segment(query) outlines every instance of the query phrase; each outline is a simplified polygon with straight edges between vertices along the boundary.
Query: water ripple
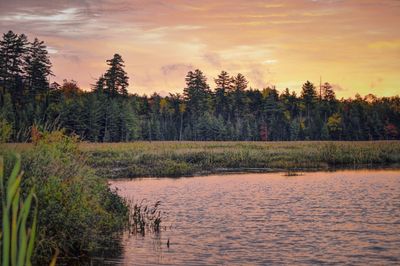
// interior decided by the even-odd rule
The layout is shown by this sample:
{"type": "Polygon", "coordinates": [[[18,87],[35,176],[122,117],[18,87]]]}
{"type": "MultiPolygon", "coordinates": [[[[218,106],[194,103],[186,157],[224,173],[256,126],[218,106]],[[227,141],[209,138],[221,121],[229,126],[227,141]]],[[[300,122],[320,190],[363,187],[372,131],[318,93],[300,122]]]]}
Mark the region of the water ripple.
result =
{"type": "Polygon", "coordinates": [[[157,236],[135,237],[125,238],[123,257],[112,260],[113,264],[128,265],[278,265],[399,265],[400,255],[400,171],[343,171],[326,173],[307,173],[301,176],[286,177],[281,174],[255,174],[214,176],[174,179],[145,179],[129,181],[112,181],[110,185],[119,187],[121,195],[129,197],[162,200],[162,209],[167,213],[163,224],[172,227],[157,236]],[[171,247],[165,246],[169,238],[171,247]]]}

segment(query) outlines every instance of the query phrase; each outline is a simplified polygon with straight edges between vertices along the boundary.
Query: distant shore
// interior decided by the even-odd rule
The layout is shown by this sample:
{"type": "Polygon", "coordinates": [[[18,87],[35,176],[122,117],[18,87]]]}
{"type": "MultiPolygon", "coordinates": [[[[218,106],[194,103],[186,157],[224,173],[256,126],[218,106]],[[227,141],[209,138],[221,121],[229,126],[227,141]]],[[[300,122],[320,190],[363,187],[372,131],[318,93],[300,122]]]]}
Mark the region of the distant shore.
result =
{"type": "MultiPolygon", "coordinates": [[[[99,176],[106,178],[164,177],[173,177],[232,172],[265,172],[284,171],[290,173],[301,171],[329,170],[339,168],[371,168],[396,167],[400,166],[400,141],[364,141],[360,142],[330,141],[273,142],[224,142],[220,141],[202,142],[186,141],[182,142],[162,141],[148,142],[141,141],[126,143],[80,143],[79,148],[84,154],[88,164],[94,168],[99,176]]],[[[29,148],[32,144],[5,144],[9,148],[22,151],[29,148]]]]}

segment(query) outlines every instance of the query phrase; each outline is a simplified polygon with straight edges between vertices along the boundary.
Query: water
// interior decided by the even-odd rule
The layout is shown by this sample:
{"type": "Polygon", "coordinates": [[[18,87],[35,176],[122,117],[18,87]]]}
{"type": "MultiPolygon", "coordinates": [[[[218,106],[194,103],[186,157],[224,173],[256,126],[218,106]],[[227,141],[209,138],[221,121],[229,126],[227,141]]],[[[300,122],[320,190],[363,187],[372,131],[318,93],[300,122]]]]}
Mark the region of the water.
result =
{"type": "Polygon", "coordinates": [[[111,186],[119,188],[119,193],[126,197],[138,199],[147,199],[150,204],[161,199],[165,218],[163,222],[168,228],[159,235],[134,236],[125,239],[123,257],[114,260],[114,264],[129,265],[152,265],[156,264],[171,265],[263,265],[267,264],[280,265],[350,264],[355,265],[400,265],[400,171],[386,171],[351,171],[306,173],[300,176],[288,177],[281,173],[265,174],[241,174],[174,179],[144,179],[128,181],[111,181],[111,186]],[[165,244],[170,240],[169,248],[165,244]]]}

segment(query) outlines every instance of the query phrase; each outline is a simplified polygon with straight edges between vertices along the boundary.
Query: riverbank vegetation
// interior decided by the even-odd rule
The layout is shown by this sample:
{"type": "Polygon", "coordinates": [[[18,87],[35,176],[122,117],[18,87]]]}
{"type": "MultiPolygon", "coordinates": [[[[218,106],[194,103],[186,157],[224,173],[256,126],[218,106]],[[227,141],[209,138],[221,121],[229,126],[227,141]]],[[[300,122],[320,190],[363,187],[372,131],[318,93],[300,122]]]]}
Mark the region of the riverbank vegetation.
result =
{"type": "MultiPolygon", "coordinates": [[[[166,141],[145,142],[141,141],[128,143],[80,143],[79,150],[84,154],[88,164],[95,170],[97,175],[107,178],[127,178],[153,176],[159,177],[168,176],[174,177],[226,172],[271,171],[297,171],[330,170],[338,168],[378,168],[387,166],[400,167],[400,141],[360,141],[356,142],[336,141],[267,142],[227,142],[223,141],[197,142],[186,141],[180,142],[166,141]]],[[[26,143],[21,144],[15,143],[1,145],[6,148],[21,151],[32,149],[32,144],[26,143]]]]}
{"type": "MultiPolygon", "coordinates": [[[[21,194],[28,199],[32,197],[29,193],[33,187],[37,200],[37,226],[35,248],[32,259],[34,265],[48,265],[54,254],[59,253],[57,260],[61,262],[67,260],[78,260],[94,254],[100,254],[117,250],[120,246],[120,237],[129,224],[129,207],[126,201],[119,197],[116,192],[111,191],[106,180],[95,175],[94,171],[87,166],[83,155],[78,149],[78,144],[75,138],[65,136],[60,132],[49,133],[44,134],[41,139],[30,148],[21,152],[22,162],[21,169],[25,172],[21,181],[21,194]]],[[[14,164],[14,155],[15,149],[6,148],[0,149],[0,155],[5,156],[5,176],[10,176],[11,170],[14,164]]]]}
{"type": "MultiPolygon", "coordinates": [[[[185,78],[186,84],[181,94],[172,94],[162,96],[156,93],[142,96],[128,92],[129,83],[133,84],[124,69],[124,62],[121,55],[116,54],[106,61],[107,69],[94,83],[91,91],[80,90],[78,83],[72,80],[65,80],[63,84],[49,83],[52,65],[45,44],[37,38],[30,42],[24,34],[19,34],[9,31],[3,35],[0,45],[0,141],[20,142],[31,141],[32,125],[45,130],[52,130],[56,128],[65,128],[68,134],[78,134],[82,140],[97,142],[122,142],[136,140],[217,140],[242,141],[323,140],[377,140],[400,139],[400,96],[378,98],[373,95],[362,96],[358,95],[349,99],[336,99],[335,86],[327,82],[318,85],[306,80],[299,93],[270,85],[263,88],[249,88],[247,78],[240,73],[229,73],[222,71],[213,81],[207,80],[206,75],[197,68],[188,72],[185,78]]],[[[131,85],[130,92],[135,92],[131,85]]]]}
{"type": "Polygon", "coordinates": [[[85,143],[80,146],[81,150],[87,155],[89,164],[95,169],[99,175],[110,178],[119,178],[153,176],[180,176],[230,171],[277,171],[300,170],[325,170],[339,168],[380,167],[400,163],[400,141],[378,141],[374,142],[150,142],[99,144],[85,143]]]}

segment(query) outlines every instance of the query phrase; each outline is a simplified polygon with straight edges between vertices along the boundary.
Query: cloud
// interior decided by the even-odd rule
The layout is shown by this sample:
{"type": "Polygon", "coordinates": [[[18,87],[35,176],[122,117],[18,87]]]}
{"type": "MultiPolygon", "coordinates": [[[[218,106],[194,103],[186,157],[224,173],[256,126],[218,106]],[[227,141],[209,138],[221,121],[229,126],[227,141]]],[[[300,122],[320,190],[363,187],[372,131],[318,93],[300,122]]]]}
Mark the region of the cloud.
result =
{"type": "Polygon", "coordinates": [[[331,85],[333,90],[336,92],[339,92],[337,91],[342,92],[346,90],[346,89],[341,86],[341,85],[333,83],[334,84],[329,84],[331,85]]]}
{"type": "Polygon", "coordinates": [[[178,64],[173,64],[165,65],[161,67],[161,71],[164,76],[167,76],[174,73],[174,74],[178,72],[179,73],[185,73],[186,76],[186,73],[194,69],[193,65],[189,64],[176,63],[178,64]]]}
{"type": "Polygon", "coordinates": [[[263,88],[273,84],[272,77],[271,73],[268,67],[261,65],[251,65],[253,66],[249,66],[249,71],[245,73],[246,77],[251,81],[250,85],[254,88],[262,89],[263,88]]]}
{"type": "Polygon", "coordinates": [[[379,77],[371,81],[369,88],[370,86],[370,89],[375,89],[380,87],[383,83],[384,79],[381,77],[379,77]]]}
{"type": "Polygon", "coordinates": [[[264,61],[261,63],[269,65],[270,64],[275,64],[279,61],[275,59],[269,59],[264,61]]]}
{"type": "Polygon", "coordinates": [[[213,52],[208,52],[202,55],[206,62],[207,62],[211,65],[217,67],[221,67],[221,60],[220,56],[217,53],[213,52]]]}
{"type": "Polygon", "coordinates": [[[397,40],[391,40],[374,42],[369,44],[368,47],[372,49],[383,50],[400,50],[400,39],[395,39],[397,40]]]}
{"type": "Polygon", "coordinates": [[[351,89],[357,88],[363,93],[369,92],[389,94],[399,88],[400,62],[399,58],[400,34],[398,27],[400,23],[400,1],[386,0],[379,1],[371,0],[356,1],[328,0],[313,1],[271,0],[254,0],[250,1],[234,0],[172,1],[146,0],[0,0],[0,28],[3,33],[9,30],[27,34],[30,39],[37,37],[49,45],[55,74],[61,80],[65,77],[73,77],[84,87],[88,87],[92,82],[90,75],[97,76],[105,71],[104,61],[118,51],[126,61],[126,69],[132,79],[131,92],[141,92],[156,88],[183,88],[185,74],[196,67],[202,70],[210,80],[223,69],[231,73],[244,73],[253,87],[263,87],[270,82],[297,89],[305,79],[317,79],[320,75],[342,85],[338,90],[341,94],[354,94],[351,89]],[[377,75],[381,76],[385,82],[371,81],[377,75]]]}

